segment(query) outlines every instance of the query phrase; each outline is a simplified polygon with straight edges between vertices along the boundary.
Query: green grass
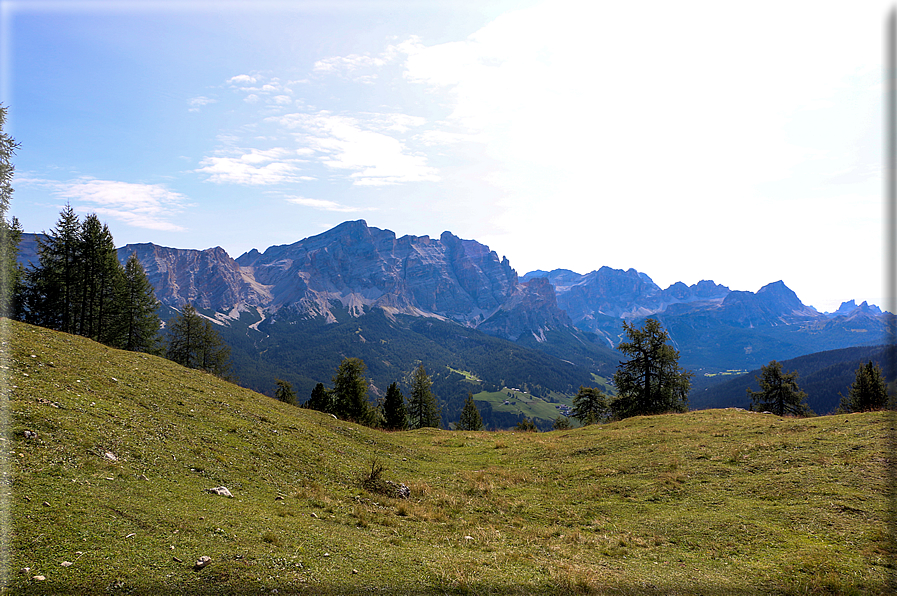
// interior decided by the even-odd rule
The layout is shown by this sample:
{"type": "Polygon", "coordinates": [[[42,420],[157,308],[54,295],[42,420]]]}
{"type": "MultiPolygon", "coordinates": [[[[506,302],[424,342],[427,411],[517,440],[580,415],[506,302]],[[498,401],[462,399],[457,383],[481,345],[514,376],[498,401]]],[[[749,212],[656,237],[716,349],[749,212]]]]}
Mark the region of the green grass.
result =
{"type": "Polygon", "coordinates": [[[116,351],[83,339],[3,320],[9,400],[2,414],[9,423],[0,460],[8,480],[0,504],[8,516],[6,594],[271,594],[316,593],[497,594],[883,594],[892,554],[887,535],[886,446],[893,422],[886,412],[790,420],[731,409],[629,419],[616,423],[548,433],[420,431],[386,433],[349,424],[320,413],[298,409],[155,357],[116,351]],[[361,482],[376,461],[383,464],[382,478],[409,485],[412,498],[403,501],[362,489],[361,482]],[[231,489],[233,500],[203,492],[221,484],[231,489]],[[213,560],[205,569],[192,571],[193,563],[204,554],[213,560]]]}
{"type": "Polygon", "coordinates": [[[521,415],[531,419],[538,419],[551,421],[557,418],[562,413],[555,407],[560,404],[572,406],[572,398],[558,394],[552,394],[557,403],[549,402],[522,391],[504,387],[500,392],[480,392],[473,396],[475,401],[489,402],[494,412],[508,412],[521,415]],[[505,405],[505,401],[511,402],[505,405]]]}

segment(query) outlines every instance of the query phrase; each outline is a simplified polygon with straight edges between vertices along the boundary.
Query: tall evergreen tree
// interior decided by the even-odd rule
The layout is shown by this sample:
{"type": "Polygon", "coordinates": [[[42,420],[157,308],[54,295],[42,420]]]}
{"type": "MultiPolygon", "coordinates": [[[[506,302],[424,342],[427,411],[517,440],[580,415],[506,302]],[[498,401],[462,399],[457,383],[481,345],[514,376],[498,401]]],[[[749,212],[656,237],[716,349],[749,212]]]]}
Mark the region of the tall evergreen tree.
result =
{"type": "Polygon", "coordinates": [[[21,301],[23,292],[24,270],[17,262],[18,248],[22,234],[22,229],[18,219],[14,217],[10,223],[4,218],[0,217],[0,316],[17,318],[21,316],[22,306],[21,301]]]}
{"type": "Polygon", "coordinates": [[[366,369],[364,362],[358,358],[345,358],[340,365],[333,379],[334,389],[334,405],[335,413],[338,417],[359,423],[370,425],[373,421],[374,416],[367,398],[367,381],[364,376],[366,369]]]}
{"type": "Polygon", "coordinates": [[[18,245],[21,237],[22,230],[17,219],[6,220],[13,193],[12,179],[14,174],[14,166],[12,158],[20,144],[4,131],[7,114],[7,107],[0,105],[0,316],[12,317],[17,311],[16,298],[20,291],[21,269],[17,264],[18,245]]]}
{"type": "Polygon", "coordinates": [[[432,383],[423,365],[419,365],[412,375],[411,384],[411,397],[409,405],[409,415],[411,424],[413,428],[434,427],[439,428],[441,418],[437,400],[431,389],[432,383]]]}
{"type": "Polygon", "coordinates": [[[481,415],[473,399],[472,394],[468,393],[464,406],[462,409],[457,427],[458,430],[473,431],[478,431],[483,429],[483,423],[481,415]]]}
{"type": "Polygon", "coordinates": [[[407,410],[404,397],[397,383],[393,382],[388,386],[383,404],[383,410],[384,428],[388,430],[406,430],[408,427],[408,419],[407,410]]]}
{"type": "Polygon", "coordinates": [[[78,328],[77,323],[81,310],[80,305],[81,293],[80,274],[81,224],[71,205],[67,205],[62,211],[55,228],[45,235],[46,240],[38,239],[39,264],[27,271],[25,295],[24,318],[27,322],[68,333],[75,333],[78,328]]]}
{"type": "Polygon", "coordinates": [[[119,297],[117,293],[122,272],[111,233],[106,225],[100,222],[96,214],[89,214],[81,225],[79,256],[79,261],[80,311],[78,315],[77,334],[109,344],[113,344],[112,338],[115,318],[119,297]]]}
{"type": "Polygon", "coordinates": [[[749,389],[747,391],[751,399],[750,409],[756,411],[769,411],[779,416],[789,414],[799,416],[814,415],[806,403],[807,394],[800,389],[797,383],[798,372],[782,373],[782,364],[774,360],[767,365],[761,367],[761,375],[756,378],[762,390],[755,392],[749,389]]]}
{"type": "Polygon", "coordinates": [[[160,320],[157,313],[159,304],[155,297],[153,288],[147,278],[144,270],[136,255],[132,254],[125,263],[118,290],[117,309],[113,334],[115,339],[113,345],[128,350],[155,354],[160,352],[160,320]]]}
{"type": "Polygon", "coordinates": [[[606,395],[597,388],[581,386],[578,393],[574,398],[573,402],[572,417],[580,421],[581,424],[585,426],[601,422],[609,417],[610,409],[606,395]]]}
{"type": "Polygon", "coordinates": [[[276,386],[275,393],[275,398],[278,400],[291,405],[296,405],[296,395],[290,383],[284,380],[276,379],[275,382],[276,386]]]}
{"type": "Polygon", "coordinates": [[[860,365],[855,373],[855,380],[849,389],[848,396],[842,396],[839,408],[839,412],[862,412],[886,409],[888,405],[888,394],[881,367],[870,360],[866,365],[860,365]]]}
{"type": "Polygon", "coordinates": [[[223,377],[228,374],[230,365],[230,351],[210,322],[197,313],[192,305],[186,304],[179,315],[170,320],[167,338],[166,357],[171,360],[185,367],[199,369],[223,377]]]}
{"type": "Polygon", "coordinates": [[[628,361],[620,363],[614,377],[614,382],[618,390],[618,396],[610,405],[612,411],[619,418],[634,416],[686,411],[692,373],[685,371],[678,366],[679,353],[669,343],[669,336],[657,320],[648,319],[641,329],[624,322],[624,331],[628,340],[619,344],[617,350],[631,357],[628,361]]]}
{"type": "Polygon", "coordinates": [[[308,401],[303,404],[303,407],[327,413],[334,413],[332,391],[325,388],[323,383],[318,383],[314,388],[308,401]]]}

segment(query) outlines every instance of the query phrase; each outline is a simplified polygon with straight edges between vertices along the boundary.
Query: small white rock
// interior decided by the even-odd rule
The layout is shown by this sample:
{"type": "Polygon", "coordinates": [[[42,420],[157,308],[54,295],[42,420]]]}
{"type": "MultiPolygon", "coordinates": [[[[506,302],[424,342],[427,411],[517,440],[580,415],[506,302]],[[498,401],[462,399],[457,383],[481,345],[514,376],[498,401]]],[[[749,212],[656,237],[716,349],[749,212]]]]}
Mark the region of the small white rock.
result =
{"type": "Polygon", "coordinates": [[[46,579],[45,576],[41,575],[34,575],[32,579],[36,581],[43,581],[46,579]]]}
{"type": "Polygon", "coordinates": [[[73,563],[69,561],[63,561],[62,563],[61,561],[61,566],[65,567],[69,567],[73,565],[73,563]]]}

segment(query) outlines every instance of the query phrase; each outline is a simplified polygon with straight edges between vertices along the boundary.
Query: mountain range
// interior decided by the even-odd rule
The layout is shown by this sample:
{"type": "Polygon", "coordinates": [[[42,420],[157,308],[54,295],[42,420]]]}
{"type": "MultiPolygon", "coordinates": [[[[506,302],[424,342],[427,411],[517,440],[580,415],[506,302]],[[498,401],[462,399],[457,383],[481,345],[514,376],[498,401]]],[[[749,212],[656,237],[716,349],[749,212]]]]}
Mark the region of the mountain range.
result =
{"type": "MultiPolygon", "coordinates": [[[[271,393],[274,377],[295,380],[301,394],[316,382],[326,382],[341,357],[367,353],[375,396],[388,383],[409,373],[412,360],[433,366],[436,377],[446,369],[466,371],[465,380],[482,379],[489,387],[469,387],[473,391],[526,384],[542,394],[575,392],[578,384],[609,377],[622,356],[613,349],[621,339],[623,322],[657,317],[669,332],[684,367],[696,372],[696,387],[706,387],[719,373],[753,370],[773,359],[782,360],[824,350],[883,343],[894,316],[866,303],[844,302],[835,313],[821,313],[806,305],[780,280],[766,285],[756,292],[736,291],[707,280],[689,286],[680,282],[662,290],[646,273],[602,267],[585,275],[564,269],[529,272],[520,278],[509,262],[483,244],[444,232],[440,237],[397,235],[359,221],[348,221],[321,234],[287,245],[272,246],[261,252],[254,249],[234,259],[221,247],[199,250],[171,248],[148,243],[126,245],[118,249],[122,262],[135,252],[167,313],[189,303],[216,322],[235,351],[236,375],[250,387],[271,393]],[[538,371],[565,370],[552,381],[502,377],[478,369],[476,355],[488,345],[493,352],[539,360],[538,371]],[[403,359],[369,345],[376,338],[382,348],[399,337],[412,348],[403,359]],[[309,352],[311,341],[324,353],[314,364],[290,355],[309,352]],[[354,347],[339,339],[349,327],[357,337],[354,347]],[[461,347],[461,338],[478,346],[461,347]],[[457,342],[453,352],[443,349],[457,342]]],[[[25,234],[20,249],[20,261],[27,264],[36,260],[36,234],[25,234]]],[[[443,379],[442,390],[463,391],[464,383],[443,379]]],[[[494,361],[488,366],[511,371],[520,368],[494,361]]]]}

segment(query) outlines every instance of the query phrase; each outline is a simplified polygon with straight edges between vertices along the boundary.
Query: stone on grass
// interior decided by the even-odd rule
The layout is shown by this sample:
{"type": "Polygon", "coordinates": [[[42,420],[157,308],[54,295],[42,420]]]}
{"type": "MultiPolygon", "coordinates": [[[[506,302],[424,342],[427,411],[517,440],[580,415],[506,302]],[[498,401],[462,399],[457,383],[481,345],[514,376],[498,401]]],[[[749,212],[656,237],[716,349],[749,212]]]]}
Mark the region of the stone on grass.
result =
{"type": "Polygon", "coordinates": [[[201,556],[196,562],[193,567],[193,571],[198,571],[209,565],[211,562],[211,558],[207,556],[201,556]]]}
{"type": "Polygon", "coordinates": [[[205,492],[231,498],[234,498],[230,491],[226,487],[222,486],[212,488],[208,489],[207,488],[205,492]]]}
{"type": "Polygon", "coordinates": [[[65,567],[69,567],[73,565],[73,563],[69,561],[62,561],[61,564],[61,566],[65,567]]]}

